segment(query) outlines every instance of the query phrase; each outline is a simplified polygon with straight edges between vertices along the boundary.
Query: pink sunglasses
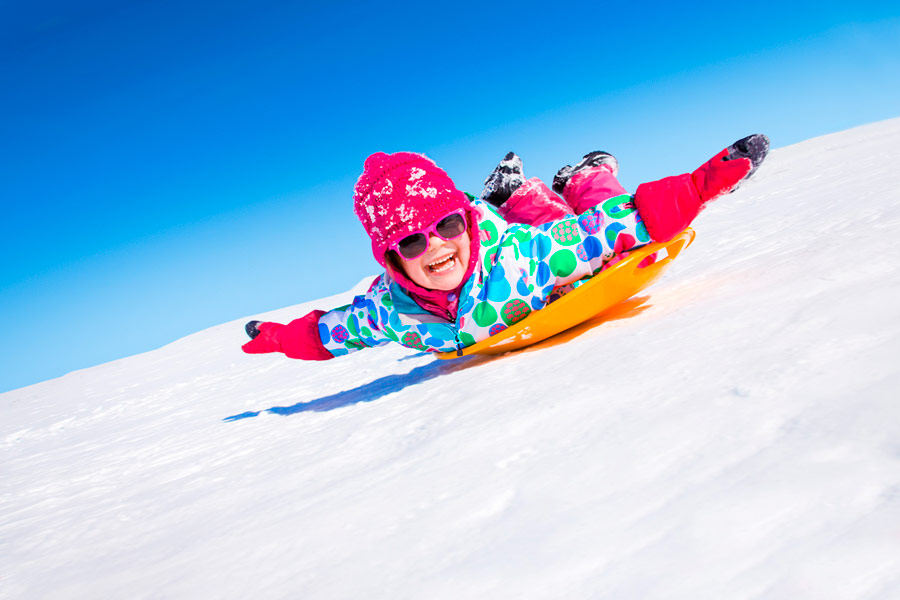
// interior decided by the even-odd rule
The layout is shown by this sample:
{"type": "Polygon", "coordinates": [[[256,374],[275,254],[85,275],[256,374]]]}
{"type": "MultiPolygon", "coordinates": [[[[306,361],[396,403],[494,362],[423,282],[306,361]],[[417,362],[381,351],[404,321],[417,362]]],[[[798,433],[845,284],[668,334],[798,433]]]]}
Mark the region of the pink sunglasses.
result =
{"type": "Polygon", "coordinates": [[[390,248],[408,260],[417,258],[425,253],[428,247],[431,233],[444,240],[450,240],[460,236],[466,231],[467,227],[464,209],[458,209],[435,222],[431,226],[408,235],[396,242],[391,243],[390,248]]]}

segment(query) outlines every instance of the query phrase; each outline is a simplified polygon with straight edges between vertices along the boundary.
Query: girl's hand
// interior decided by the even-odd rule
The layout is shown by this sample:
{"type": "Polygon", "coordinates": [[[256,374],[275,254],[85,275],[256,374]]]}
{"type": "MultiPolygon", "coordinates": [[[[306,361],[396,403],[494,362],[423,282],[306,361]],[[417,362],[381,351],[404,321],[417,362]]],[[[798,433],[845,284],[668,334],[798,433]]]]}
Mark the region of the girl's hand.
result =
{"type": "Polygon", "coordinates": [[[286,325],[273,322],[249,321],[245,326],[245,331],[252,340],[242,346],[242,350],[246,353],[252,354],[278,352],[282,351],[281,347],[276,338],[276,333],[280,332],[286,325]]]}
{"type": "Polygon", "coordinates": [[[323,345],[320,338],[318,328],[318,320],[326,311],[315,310],[303,317],[292,321],[286,325],[273,322],[250,321],[245,326],[245,330],[252,339],[241,347],[244,352],[250,354],[258,354],[280,352],[291,358],[306,360],[327,360],[334,357],[323,345]]]}

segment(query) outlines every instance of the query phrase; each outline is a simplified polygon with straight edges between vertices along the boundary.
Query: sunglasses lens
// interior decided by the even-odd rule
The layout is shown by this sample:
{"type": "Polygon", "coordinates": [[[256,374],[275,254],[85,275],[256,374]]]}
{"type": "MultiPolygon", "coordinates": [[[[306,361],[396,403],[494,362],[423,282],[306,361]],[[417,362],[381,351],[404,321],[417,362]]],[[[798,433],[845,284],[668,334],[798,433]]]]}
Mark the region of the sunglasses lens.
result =
{"type": "Polygon", "coordinates": [[[413,259],[424,253],[428,245],[428,239],[426,235],[422,233],[415,233],[400,240],[397,246],[399,252],[405,259],[413,259]]]}
{"type": "MultiPolygon", "coordinates": [[[[430,233],[418,232],[401,239],[396,245],[396,249],[403,258],[410,260],[417,258],[427,250],[429,242],[430,233]]],[[[439,221],[432,229],[437,235],[446,240],[455,238],[463,234],[466,229],[466,221],[463,215],[456,213],[447,216],[439,221]]]]}
{"type": "Polygon", "coordinates": [[[451,214],[437,223],[435,229],[438,234],[445,239],[451,239],[459,236],[466,230],[466,223],[464,217],[459,214],[451,214]]]}

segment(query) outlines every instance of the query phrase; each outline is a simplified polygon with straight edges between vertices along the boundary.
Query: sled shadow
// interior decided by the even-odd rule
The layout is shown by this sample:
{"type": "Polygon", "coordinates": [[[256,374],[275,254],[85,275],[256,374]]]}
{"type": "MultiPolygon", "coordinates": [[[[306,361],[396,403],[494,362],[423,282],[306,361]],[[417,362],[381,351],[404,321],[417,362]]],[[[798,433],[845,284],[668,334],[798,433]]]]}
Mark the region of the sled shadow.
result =
{"type": "Polygon", "coordinates": [[[276,406],[259,411],[250,411],[224,418],[225,423],[258,416],[264,412],[282,415],[289,415],[307,412],[324,412],[347,406],[376,400],[388,394],[399,391],[409,386],[421,383],[434,378],[488,363],[499,357],[477,355],[450,361],[437,360],[413,369],[409,373],[384,376],[354,389],[340,392],[314,400],[299,402],[290,406],[276,406]]]}

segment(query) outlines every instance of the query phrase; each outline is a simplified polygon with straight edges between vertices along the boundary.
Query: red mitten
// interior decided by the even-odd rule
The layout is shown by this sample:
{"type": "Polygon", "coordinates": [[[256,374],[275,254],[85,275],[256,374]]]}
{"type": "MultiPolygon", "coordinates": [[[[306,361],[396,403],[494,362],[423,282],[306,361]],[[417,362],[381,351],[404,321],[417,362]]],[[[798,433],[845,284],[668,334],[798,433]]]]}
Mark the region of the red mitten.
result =
{"type": "Polygon", "coordinates": [[[321,341],[318,328],[318,320],[326,311],[314,310],[303,317],[292,321],[286,325],[272,322],[265,322],[255,326],[260,333],[249,342],[243,345],[242,349],[245,353],[252,354],[280,352],[291,358],[306,360],[327,360],[335,357],[324,346],[321,341]]]}
{"type": "Polygon", "coordinates": [[[657,181],[641,184],[636,191],[634,201],[652,239],[659,242],[667,241],[691,224],[703,207],[713,199],[733,191],[756,170],[767,154],[770,140],[763,134],[754,134],[736,142],[716,155],[692,173],[665,178],[657,181]]]}
{"type": "Polygon", "coordinates": [[[708,202],[718,197],[731,192],[750,174],[753,164],[749,158],[732,156],[731,148],[726,148],[716,155],[706,163],[692,173],[691,177],[703,203],[708,202]]]}

